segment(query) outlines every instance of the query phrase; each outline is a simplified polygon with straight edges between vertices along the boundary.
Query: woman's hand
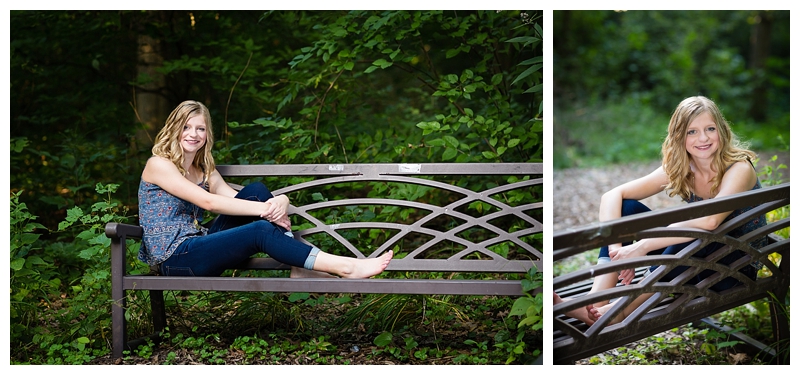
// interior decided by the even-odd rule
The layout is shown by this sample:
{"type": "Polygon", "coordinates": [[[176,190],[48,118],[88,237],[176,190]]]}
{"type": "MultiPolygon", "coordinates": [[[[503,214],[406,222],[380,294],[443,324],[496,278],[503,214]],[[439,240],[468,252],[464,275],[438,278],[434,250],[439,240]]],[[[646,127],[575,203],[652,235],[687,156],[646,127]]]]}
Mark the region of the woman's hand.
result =
{"type": "Polygon", "coordinates": [[[636,257],[638,256],[637,249],[637,242],[627,246],[623,246],[615,247],[609,246],[609,255],[612,261],[614,261],[626,259],[636,257]]]}
{"type": "MultiPolygon", "coordinates": [[[[609,246],[609,255],[612,261],[616,261],[624,259],[627,259],[639,256],[637,250],[637,243],[626,246],[609,246]]],[[[635,276],[635,269],[627,269],[620,271],[618,279],[619,279],[623,285],[630,285],[630,284],[635,276]]]]}
{"type": "Polygon", "coordinates": [[[260,216],[266,219],[271,222],[276,222],[282,218],[287,215],[287,211],[289,204],[289,199],[284,195],[279,195],[281,196],[274,197],[270,199],[265,202],[266,206],[265,210],[260,216]]]}
{"type": "Polygon", "coordinates": [[[282,227],[288,231],[291,231],[291,222],[288,216],[289,215],[284,215],[284,216],[274,222],[274,224],[278,225],[282,227]]]}

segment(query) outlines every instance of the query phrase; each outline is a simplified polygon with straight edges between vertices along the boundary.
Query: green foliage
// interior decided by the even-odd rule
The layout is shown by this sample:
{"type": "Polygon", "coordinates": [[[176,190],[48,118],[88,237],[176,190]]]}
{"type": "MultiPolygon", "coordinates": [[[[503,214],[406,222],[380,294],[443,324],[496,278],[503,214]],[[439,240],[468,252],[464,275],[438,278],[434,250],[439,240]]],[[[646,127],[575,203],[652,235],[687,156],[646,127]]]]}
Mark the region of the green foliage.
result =
{"type": "Polygon", "coordinates": [[[541,290],[534,296],[534,290],[542,288],[543,282],[543,276],[541,272],[536,271],[535,267],[531,267],[522,281],[523,296],[516,299],[509,313],[510,317],[517,316],[521,319],[517,326],[517,333],[513,340],[503,340],[500,334],[495,336],[496,346],[502,348],[506,348],[508,354],[507,365],[516,361],[528,364],[533,364],[535,358],[541,355],[541,350],[536,348],[526,348],[526,343],[525,336],[533,336],[537,331],[541,336],[541,331],[543,327],[543,295],[541,290]]]}
{"type": "Polygon", "coordinates": [[[92,205],[87,213],[78,206],[68,210],[68,216],[58,227],[58,233],[68,235],[72,242],[43,243],[38,241],[38,235],[31,236],[33,229],[44,229],[43,225],[27,222],[36,218],[25,212],[25,207],[18,202],[18,194],[12,195],[12,221],[16,230],[12,230],[12,273],[12,307],[12,339],[18,347],[28,347],[28,357],[35,360],[39,355],[51,364],[81,364],[108,352],[104,338],[110,334],[110,315],[107,304],[110,299],[109,238],[105,237],[104,228],[107,222],[126,222],[125,208],[111,197],[119,185],[113,184],[104,185],[99,183],[95,187],[96,193],[105,195],[106,199],[92,205]],[[38,325],[31,321],[32,314],[31,307],[44,310],[35,319],[49,321],[49,325],[38,325]],[[49,256],[43,258],[34,254],[37,245],[44,245],[42,251],[49,256]],[[79,273],[72,269],[76,262],[83,268],[79,273]],[[58,306],[51,306],[52,297],[58,298],[58,306]],[[33,345],[37,345],[40,351],[34,349],[33,345]]]}
{"type": "Polygon", "coordinates": [[[555,11],[554,19],[554,76],[558,88],[554,93],[556,107],[564,107],[569,101],[612,103],[629,96],[637,98],[658,112],[670,112],[683,97],[702,94],[730,107],[725,113],[730,119],[745,119],[753,101],[754,89],[767,76],[770,108],[766,112],[773,116],[788,112],[788,28],[789,12],[729,11],[555,11]],[[759,22],[768,23],[772,29],[770,40],[757,40],[771,45],[769,60],[764,73],[754,68],[752,61],[747,65],[754,54],[751,39],[756,37],[754,29],[759,22]]]}
{"type": "MultiPolygon", "coordinates": [[[[288,78],[279,85],[274,115],[256,120],[249,124],[231,123],[241,140],[252,137],[280,139],[284,145],[249,143],[237,150],[269,162],[286,163],[418,161],[437,160],[462,162],[488,160],[519,161],[541,161],[541,94],[536,86],[541,85],[540,54],[541,27],[533,21],[526,22],[508,16],[508,12],[468,12],[464,14],[429,11],[391,11],[379,12],[353,11],[323,13],[314,28],[319,38],[300,50],[289,64],[288,78]],[[422,134],[403,124],[416,124],[422,134]],[[299,114],[291,117],[282,113],[299,114]]],[[[265,19],[279,17],[273,11],[265,19]]]]}
{"type": "Polygon", "coordinates": [[[726,342],[719,343],[719,339],[725,337],[707,329],[698,329],[689,325],[673,329],[666,335],[653,336],[639,341],[634,344],[615,349],[611,355],[603,354],[589,358],[587,363],[592,364],[638,365],[647,364],[728,364],[727,351],[723,349],[729,346],[726,342]]]}
{"type": "Polygon", "coordinates": [[[455,319],[465,319],[464,313],[459,305],[453,302],[455,296],[404,295],[397,295],[388,294],[384,295],[370,295],[358,306],[347,311],[339,324],[343,326],[352,326],[357,323],[362,323],[368,326],[370,331],[392,331],[412,323],[422,313],[426,319],[431,319],[425,324],[440,325],[446,325],[448,321],[455,319]]]}
{"type": "Polygon", "coordinates": [[[660,159],[660,149],[672,111],[681,100],[692,95],[705,95],[716,102],[739,137],[751,143],[752,149],[764,151],[780,148],[779,136],[789,137],[788,11],[555,11],[553,28],[554,94],[554,168],[586,167],[633,161],[651,161],[660,159]],[[763,45],[770,45],[763,68],[753,61],[763,45]],[[764,25],[772,30],[763,35],[755,31],[764,25]],[[759,39],[769,34],[769,40],[759,39]]]}
{"type": "Polygon", "coordinates": [[[37,217],[28,212],[26,204],[18,201],[21,191],[11,195],[10,206],[10,279],[11,291],[10,302],[11,334],[12,340],[30,341],[30,334],[27,328],[37,325],[41,317],[39,312],[42,306],[47,304],[51,296],[61,286],[61,280],[51,258],[41,252],[42,243],[38,238],[42,235],[34,232],[38,229],[47,229],[35,221],[37,217]]]}

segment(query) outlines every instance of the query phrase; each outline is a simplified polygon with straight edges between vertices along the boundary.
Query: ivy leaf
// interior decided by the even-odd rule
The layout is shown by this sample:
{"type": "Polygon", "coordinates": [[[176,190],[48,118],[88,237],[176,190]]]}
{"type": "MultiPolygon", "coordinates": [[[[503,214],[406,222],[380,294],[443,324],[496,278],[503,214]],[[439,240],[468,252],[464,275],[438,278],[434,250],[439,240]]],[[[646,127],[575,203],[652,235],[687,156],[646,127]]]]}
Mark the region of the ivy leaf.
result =
{"type": "Polygon", "coordinates": [[[445,141],[439,138],[431,140],[427,141],[426,140],[426,144],[433,147],[440,147],[445,145],[445,141]]]}
{"type": "Polygon", "coordinates": [[[501,83],[503,77],[501,73],[500,73],[493,75],[491,79],[491,83],[495,86],[501,83]]]}
{"type": "Polygon", "coordinates": [[[391,343],[393,338],[393,335],[389,332],[384,332],[377,336],[373,342],[376,345],[380,347],[385,346],[391,343]]]}
{"type": "Polygon", "coordinates": [[[442,156],[442,160],[445,161],[446,161],[455,157],[456,155],[457,157],[457,150],[453,148],[446,148],[442,156]]]}
{"type": "Polygon", "coordinates": [[[533,298],[521,297],[514,302],[508,316],[522,316],[526,315],[528,308],[533,305],[533,298]]]}
{"type": "Polygon", "coordinates": [[[83,259],[87,259],[87,260],[92,258],[99,252],[98,248],[94,247],[89,247],[91,248],[85,249],[83,250],[78,253],[78,256],[83,259]]]}
{"type": "Polygon", "coordinates": [[[304,300],[309,298],[310,294],[308,293],[303,292],[303,293],[300,292],[290,293],[289,299],[288,297],[289,302],[296,302],[300,300],[304,300]]]}
{"type": "Polygon", "coordinates": [[[27,233],[23,233],[19,238],[20,238],[21,245],[26,245],[34,243],[40,236],[40,234],[27,233]]]}
{"type": "Polygon", "coordinates": [[[380,69],[384,69],[394,64],[384,59],[379,59],[373,62],[373,66],[376,66],[382,68],[380,69]]]}
{"type": "Polygon", "coordinates": [[[474,74],[471,70],[467,69],[465,69],[460,78],[460,82],[464,83],[466,80],[471,79],[473,78],[474,74]]]}
{"type": "Polygon", "coordinates": [[[448,144],[454,148],[457,148],[459,145],[459,141],[454,137],[449,135],[445,135],[447,136],[444,136],[444,141],[448,144]]]}
{"type": "Polygon", "coordinates": [[[10,268],[15,271],[19,271],[23,268],[25,263],[25,259],[23,258],[19,258],[12,260],[10,263],[10,268]]]}

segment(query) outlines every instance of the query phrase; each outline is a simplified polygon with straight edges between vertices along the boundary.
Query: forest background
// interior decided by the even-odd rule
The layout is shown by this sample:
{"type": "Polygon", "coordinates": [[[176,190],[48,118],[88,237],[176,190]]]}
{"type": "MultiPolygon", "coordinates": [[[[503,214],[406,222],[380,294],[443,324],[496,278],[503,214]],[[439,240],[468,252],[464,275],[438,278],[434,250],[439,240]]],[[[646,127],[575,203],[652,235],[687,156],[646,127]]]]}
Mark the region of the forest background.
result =
{"type": "Polygon", "coordinates": [[[738,136],[758,151],[787,151],[789,143],[789,37],[789,11],[553,11],[553,48],[554,168],[592,167],[631,162],[658,160],[669,119],[676,106],[687,96],[702,95],[715,101],[738,136]]]}
{"type": "MultiPolygon", "coordinates": [[[[109,221],[136,222],[138,181],[155,136],[173,107],[188,98],[204,102],[213,116],[216,164],[253,164],[475,162],[542,162],[542,23],[540,11],[10,11],[10,155],[11,251],[10,330],[12,363],[93,363],[109,354],[110,314],[108,243],[102,228],[109,221]]],[[[334,341],[334,329],[316,320],[317,330],[298,335],[304,319],[299,310],[335,304],[345,310],[356,304],[345,298],[243,294],[232,298],[207,293],[175,296],[168,308],[208,308],[208,314],[186,314],[200,319],[186,323],[186,330],[173,332],[165,353],[158,357],[152,344],[129,356],[164,363],[186,363],[179,353],[191,352],[201,363],[229,363],[232,355],[241,363],[347,363],[340,353],[353,351],[334,341]],[[241,336],[223,337],[233,326],[263,329],[263,306],[268,305],[288,326],[262,335],[243,328],[241,336]],[[233,319],[223,319],[208,306],[239,311],[233,319]],[[253,307],[248,316],[242,305],[253,307]]],[[[422,323],[398,324],[399,329],[370,328],[368,343],[374,348],[359,354],[363,362],[385,358],[400,362],[441,360],[451,363],[526,363],[541,350],[540,328],[521,325],[519,319],[505,318],[514,300],[502,297],[491,302],[466,298],[443,301],[427,296],[400,299],[422,323]],[[482,314],[491,308],[498,318],[487,322],[491,336],[470,336],[448,346],[411,331],[435,322],[462,316],[461,310],[482,314]]],[[[147,331],[147,304],[141,301],[127,312],[133,334],[147,331]]],[[[147,273],[146,267],[131,256],[129,266],[147,273]]],[[[374,322],[390,319],[379,315],[374,322]]]]}

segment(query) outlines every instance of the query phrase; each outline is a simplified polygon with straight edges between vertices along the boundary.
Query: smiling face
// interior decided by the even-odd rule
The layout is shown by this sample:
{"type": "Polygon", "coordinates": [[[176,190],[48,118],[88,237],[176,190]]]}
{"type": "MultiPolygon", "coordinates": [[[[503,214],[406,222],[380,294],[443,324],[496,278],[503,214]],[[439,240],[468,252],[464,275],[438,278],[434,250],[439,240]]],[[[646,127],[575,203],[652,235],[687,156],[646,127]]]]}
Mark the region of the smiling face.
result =
{"type": "Polygon", "coordinates": [[[719,148],[720,140],[718,131],[718,127],[713,118],[709,112],[704,112],[696,117],[689,124],[686,130],[685,139],[685,148],[694,160],[712,159],[719,148]]]}
{"type": "Polygon", "coordinates": [[[198,115],[189,118],[183,128],[180,141],[182,147],[185,155],[189,159],[193,159],[195,154],[202,149],[206,142],[207,138],[207,127],[205,119],[203,115],[198,115]]]}

